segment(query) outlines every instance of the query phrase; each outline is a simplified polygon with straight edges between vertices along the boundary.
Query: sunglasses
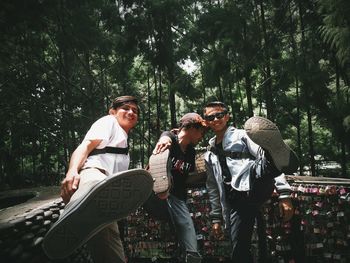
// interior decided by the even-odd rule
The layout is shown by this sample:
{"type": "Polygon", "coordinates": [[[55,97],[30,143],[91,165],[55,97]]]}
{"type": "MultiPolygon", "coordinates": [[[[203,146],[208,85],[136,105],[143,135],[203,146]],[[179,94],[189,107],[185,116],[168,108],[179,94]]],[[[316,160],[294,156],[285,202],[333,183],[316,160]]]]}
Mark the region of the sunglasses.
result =
{"type": "Polygon", "coordinates": [[[227,114],[227,110],[220,112],[210,115],[204,115],[204,119],[207,121],[213,121],[215,118],[219,120],[220,119],[221,119],[227,114]]]}

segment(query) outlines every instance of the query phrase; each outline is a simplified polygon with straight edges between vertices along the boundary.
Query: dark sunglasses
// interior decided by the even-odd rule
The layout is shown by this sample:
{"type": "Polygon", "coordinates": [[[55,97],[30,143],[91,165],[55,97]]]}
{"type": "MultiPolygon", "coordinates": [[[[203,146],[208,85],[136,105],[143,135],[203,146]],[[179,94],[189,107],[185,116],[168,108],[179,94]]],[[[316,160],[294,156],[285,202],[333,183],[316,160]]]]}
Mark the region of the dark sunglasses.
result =
{"type": "Polygon", "coordinates": [[[227,110],[220,112],[210,115],[204,115],[204,119],[207,121],[212,121],[216,118],[217,119],[221,119],[227,114],[227,110]]]}

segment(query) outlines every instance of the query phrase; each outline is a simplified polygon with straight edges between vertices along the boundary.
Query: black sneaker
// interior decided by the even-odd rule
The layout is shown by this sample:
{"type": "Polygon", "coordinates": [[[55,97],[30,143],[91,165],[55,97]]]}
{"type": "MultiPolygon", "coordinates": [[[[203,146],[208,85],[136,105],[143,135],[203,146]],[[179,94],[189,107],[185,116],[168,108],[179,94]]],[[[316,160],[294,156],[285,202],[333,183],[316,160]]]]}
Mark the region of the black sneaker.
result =
{"type": "Polygon", "coordinates": [[[132,169],[109,176],[103,180],[90,184],[83,184],[81,191],[77,192],[78,196],[73,196],[58,220],[51,228],[45,236],[43,244],[43,248],[48,257],[52,259],[63,258],[68,256],[81,246],[102,229],[111,223],[117,220],[125,217],[135,210],[146,201],[152,192],[153,182],[151,175],[146,170],[140,169],[132,169]]]}
{"type": "Polygon", "coordinates": [[[265,118],[256,116],[247,120],[244,125],[244,128],[251,139],[253,141],[264,149],[271,158],[271,160],[277,169],[282,173],[288,174],[292,174],[297,171],[299,164],[298,158],[295,153],[291,150],[289,146],[285,144],[283,140],[280,132],[277,126],[271,121],[265,118]]]}

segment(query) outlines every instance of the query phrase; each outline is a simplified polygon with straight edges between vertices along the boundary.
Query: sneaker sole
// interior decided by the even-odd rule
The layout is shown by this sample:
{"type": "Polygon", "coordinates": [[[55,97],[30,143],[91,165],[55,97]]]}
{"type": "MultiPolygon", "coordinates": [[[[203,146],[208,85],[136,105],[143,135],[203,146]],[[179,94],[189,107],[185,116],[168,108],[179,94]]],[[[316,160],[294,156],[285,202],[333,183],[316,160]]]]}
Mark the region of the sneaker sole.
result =
{"type": "Polygon", "coordinates": [[[197,155],[196,153],[195,162],[196,170],[197,174],[206,174],[206,170],[205,163],[204,154],[200,153],[198,153],[197,155]]]}
{"type": "Polygon", "coordinates": [[[169,158],[169,150],[165,150],[165,151],[158,154],[153,154],[150,156],[149,163],[149,170],[153,178],[154,183],[153,186],[153,191],[157,194],[166,193],[170,188],[170,177],[168,176],[169,158]]]}
{"type": "Polygon", "coordinates": [[[244,127],[248,135],[252,140],[254,142],[260,146],[269,153],[277,169],[282,172],[286,174],[292,174],[297,171],[299,164],[298,158],[294,152],[284,142],[280,132],[277,126],[271,121],[265,118],[256,116],[247,120],[244,127]]]}
{"type": "Polygon", "coordinates": [[[106,178],[93,187],[90,192],[53,225],[46,235],[43,244],[43,249],[50,258],[54,259],[67,257],[91,238],[95,234],[109,224],[117,220],[125,217],[136,209],[146,201],[152,192],[153,182],[152,178],[148,172],[142,169],[132,169],[106,178]]]}

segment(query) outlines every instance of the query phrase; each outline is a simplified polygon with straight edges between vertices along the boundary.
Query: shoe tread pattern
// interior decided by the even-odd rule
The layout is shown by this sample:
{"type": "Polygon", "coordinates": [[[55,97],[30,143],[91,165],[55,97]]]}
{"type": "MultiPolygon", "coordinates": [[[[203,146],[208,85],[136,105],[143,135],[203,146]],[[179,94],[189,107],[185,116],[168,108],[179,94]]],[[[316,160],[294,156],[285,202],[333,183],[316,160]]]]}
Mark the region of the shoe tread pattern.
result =
{"type": "Polygon", "coordinates": [[[85,196],[76,208],[70,207],[69,212],[62,218],[58,220],[45,238],[45,250],[49,253],[52,258],[62,258],[67,256],[82,245],[96,233],[110,223],[121,218],[125,217],[130,213],[136,210],[141,204],[145,202],[151,193],[153,184],[152,179],[148,172],[142,169],[133,169],[107,179],[102,181],[91,190],[91,194],[85,196]]]}
{"type": "Polygon", "coordinates": [[[247,120],[244,126],[244,128],[251,139],[269,153],[272,158],[277,169],[286,174],[291,174],[295,172],[298,168],[298,159],[293,151],[284,142],[281,134],[277,126],[271,121],[262,117],[256,116],[247,120]]]}
{"type": "Polygon", "coordinates": [[[153,190],[156,194],[163,193],[167,192],[170,188],[170,177],[168,176],[169,158],[169,150],[167,150],[161,153],[151,155],[149,162],[149,169],[154,181],[153,190]]]}
{"type": "Polygon", "coordinates": [[[129,211],[129,206],[137,206],[138,203],[134,204],[133,199],[139,199],[134,196],[142,196],[142,191],[141,187],[143,186],[142,182],[136,186],[132,184],[132,179],[126,177],[120,180],[114,182],[109,185],[105,189],[101,190],[97,196],[94,199],[95,204],[99,211],[99,213],[105,217],[113,218],[115,217],[119,217],[118,215],[125,215],[125,210],[129,211]]]}

